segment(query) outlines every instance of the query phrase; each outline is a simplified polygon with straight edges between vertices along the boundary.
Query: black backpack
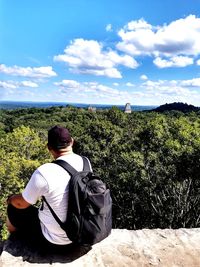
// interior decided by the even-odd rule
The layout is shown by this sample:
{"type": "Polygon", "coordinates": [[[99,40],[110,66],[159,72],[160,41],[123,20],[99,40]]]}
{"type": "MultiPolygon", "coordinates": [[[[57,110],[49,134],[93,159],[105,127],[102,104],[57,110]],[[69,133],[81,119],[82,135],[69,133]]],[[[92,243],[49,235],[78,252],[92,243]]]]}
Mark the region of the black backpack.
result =
{"type": "Polygon", "coordinates": [[[53,162],[63,167],[71,176],[69,183],[69,194],[68,207],[67,218],[65,222],[62,222],[55,213],[44,197],[42,197],[45,202],[46,203],[55,219],[61,227],[66,233],[69,239],[73,242],[81,244],[88,244],[92,245],[102,240],[107,237],[110,233],[112,228],[112,200],[110,194],[110,190],[106,188],[106,185],[91,171],[89,163],[87,157],[83,157],[83,171],[79,172],[74,169],[71,165],[66,162],[62,160],[57,160],[53,162]]]}

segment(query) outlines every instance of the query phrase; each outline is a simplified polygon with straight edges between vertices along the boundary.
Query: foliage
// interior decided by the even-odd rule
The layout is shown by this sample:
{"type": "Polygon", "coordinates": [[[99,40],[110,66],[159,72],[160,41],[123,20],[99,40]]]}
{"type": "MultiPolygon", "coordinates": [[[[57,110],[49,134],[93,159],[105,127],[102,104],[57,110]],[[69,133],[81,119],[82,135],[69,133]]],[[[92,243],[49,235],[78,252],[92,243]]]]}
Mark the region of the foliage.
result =
{"type": "MultiPolygon", "coordinates": [[[[1,185],[0,206],[0,225],[2,229],[6,213],[6,199],[8,195],[22,190],[36,167],[45,162],[52,160],[46,148],[47,130],[55,124],[66,126],[71,132],[75,140],[74,151],[89,157],[92,163],[93,168],[106,182],[111,190],[113,201],[113,227],[133,229],[148,228],[158,228],[200,227],[200,221],[200,123],[199,112],[182,113],[174,111],[160,114],[155,112],[134,112],[127,115],[115,107],[109,110],[93,112],[83,109],[79,109],[72,107],[53,107],[44,109],[22,109],[10,111],[0,110],[0,181],[1,185]]],[[[5,237],[5,229],[3,229],[1,237],[5,237]]]]}
{"type": "Polygon", "coordinates": [[[23,189],[25,185],[28,181],[32,173],[40,164],[46,160],[49,160],[49,156],[47,150],[39,137],[38,133],[28,127],[22,126],[21,127],[14,129],[14,131],[9,133],[3,138],[0,139],[1,146],[0,151],[0,183],[1,187],[0,206],[0,225],[2,226],[5,219],[6,200],[8,196],[14,193],[19,193],[23,189]]]}
{"type": "Polygon", "coordinates": [[[153,110],[157,112],[176,111],[187,112],[198,111],[199,109],[199,108],[192,105],[189,105],[185,103],[177,102],[173,102],[175,103],[165,104],[160,106],[153,110]]]}

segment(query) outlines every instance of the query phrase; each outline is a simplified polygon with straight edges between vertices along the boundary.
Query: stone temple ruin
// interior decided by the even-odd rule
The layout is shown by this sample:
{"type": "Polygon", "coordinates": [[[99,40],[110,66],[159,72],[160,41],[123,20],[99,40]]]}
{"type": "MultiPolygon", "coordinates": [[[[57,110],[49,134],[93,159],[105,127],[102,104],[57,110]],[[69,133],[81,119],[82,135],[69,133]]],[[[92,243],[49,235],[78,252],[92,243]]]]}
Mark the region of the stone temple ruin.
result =
{"type": "Polygon", "coordinates": [[[130,103],[126,103],[124,112],[127,113],[131,113],[132,112],[131,108],[131,104],[130,103]]]}

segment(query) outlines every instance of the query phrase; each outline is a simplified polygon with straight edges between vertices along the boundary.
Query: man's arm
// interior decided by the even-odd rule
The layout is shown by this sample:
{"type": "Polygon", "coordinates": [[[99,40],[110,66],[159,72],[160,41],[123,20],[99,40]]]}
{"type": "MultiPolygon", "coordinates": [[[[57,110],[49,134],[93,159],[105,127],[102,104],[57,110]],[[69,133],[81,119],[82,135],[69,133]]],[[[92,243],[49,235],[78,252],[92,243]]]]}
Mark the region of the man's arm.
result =
{"type": "Polygon", "coordinates": [[[28,208],[31,204],[26,201],[25,200],[22,195],[23,194],[17,194],[10,196],[7,201],[8,204],[10,204],[15,207],[19,209],[23,209],[28,208]]]}

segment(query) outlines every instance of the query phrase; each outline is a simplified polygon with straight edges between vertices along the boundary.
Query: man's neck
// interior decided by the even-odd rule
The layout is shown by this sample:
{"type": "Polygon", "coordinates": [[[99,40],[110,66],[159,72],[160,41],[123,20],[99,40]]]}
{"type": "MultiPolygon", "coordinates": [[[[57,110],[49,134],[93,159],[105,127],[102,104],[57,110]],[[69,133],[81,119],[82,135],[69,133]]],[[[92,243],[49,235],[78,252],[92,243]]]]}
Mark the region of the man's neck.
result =
{"type": "Polygon", "coordinates": [[[72,148],[70,148],[64,151],[60,151],[57,153],[55,153],[54,158],[56,159],[62,156],[65,156],[73,153],[73,152],[72,148]]]}

